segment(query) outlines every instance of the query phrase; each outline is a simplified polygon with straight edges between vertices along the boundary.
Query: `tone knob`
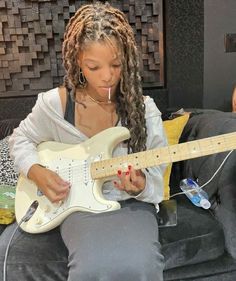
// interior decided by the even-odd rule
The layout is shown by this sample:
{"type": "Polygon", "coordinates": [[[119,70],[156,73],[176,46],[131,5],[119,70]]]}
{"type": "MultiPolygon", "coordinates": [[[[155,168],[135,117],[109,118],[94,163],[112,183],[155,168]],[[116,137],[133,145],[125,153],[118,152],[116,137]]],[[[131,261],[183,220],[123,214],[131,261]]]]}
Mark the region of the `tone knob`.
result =
{"type": "Polygon", "coordinates": [[[41,225],[43,222],[43,221],[42,217],[38,217],[37,219],[36,217],[36,223],[37,225],[41,225]]]}
{"type": "Polygon", "coordinates": [[[49,213],[51,210],[51,206],[50,205],[46,205],[44,208],[44,212],[47,213],[49,213]]]}

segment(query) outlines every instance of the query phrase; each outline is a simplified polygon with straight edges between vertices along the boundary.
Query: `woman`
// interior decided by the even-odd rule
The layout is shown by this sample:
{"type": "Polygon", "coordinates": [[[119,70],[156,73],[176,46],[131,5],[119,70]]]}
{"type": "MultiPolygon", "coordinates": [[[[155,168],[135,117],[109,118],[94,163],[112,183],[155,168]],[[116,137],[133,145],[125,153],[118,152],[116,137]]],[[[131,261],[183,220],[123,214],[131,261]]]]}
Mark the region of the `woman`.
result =
{"type": "MultiPolygon", "coordinates": [[[[130,132],[130,139],[117,145],[113,152],[113,156],[142,151],[166,145],[166,139],[163,131],[161,115],[154,102],[150,97],[143,98],[139,70],[139,61],[137,48],[132,30],[123,13],[107,4],[96,3],[82,6],[70,20],[65,31],[63,46],[63,60],[66,73],[63,86],[51,90],[45,93],[39,94],[36,104],[31,113],[14,132],[10,139],[11,154],[17,169],[35,183],[41,191],[51,201],[56,203],[65,201],[70,192],[71,183],[55,172],[40,165],[37,152],[37,145],[45,141],[53,140],[59,142],[75,144],[81,143],[105,129],[116,126],[123,126],[128,128],[130,132]]],[[[68,265],[69,271],[67,281],[113,280],[126,281],[137,280],[156,281],[163,280],[163,260],[158,239],[158,226],[155,217],[159,202],[163,199],[163,176],[164,166],[135,170],[133,166],[129,165],[123,169],[117,170],[117,178],[103,185],[103,195],[106,199],[120,201],[121,209],[115,211],[96,214],[87,212],[75,212],[68,216],[56,231],[60,231],[63,240],[68,250],[68,265]]],[[[32,247],[32,239],[31,242],[24,244],[24,252],[32,247]]],[[[5,237],[9,236],[13,226],[5,230],[5,237]]],[[[45,237],[50,234],[46,233],[37,235],[45,237]]],[[[21,231],[22,236],[27,235],[21,231]]]]}

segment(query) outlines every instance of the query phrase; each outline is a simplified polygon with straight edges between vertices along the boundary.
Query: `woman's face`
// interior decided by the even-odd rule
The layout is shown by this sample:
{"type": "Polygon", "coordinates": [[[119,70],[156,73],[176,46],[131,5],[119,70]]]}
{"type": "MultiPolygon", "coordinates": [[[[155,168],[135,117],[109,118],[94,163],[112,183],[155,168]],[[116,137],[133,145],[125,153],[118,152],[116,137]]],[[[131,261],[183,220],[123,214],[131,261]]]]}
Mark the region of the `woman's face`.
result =
{"type": "Polygon", "coordinates": [[[115,96],[116,89],[121,77],[121,57],[117,42],[113,39],[111,39],[112,45],[107,42],[94,42],[89,44],[79,53],[78,62],[83,73],[87,81],[87,90],[89,94],[101,101],[108,99],[109,88],[111,88],[111,98],[115,96]]]}

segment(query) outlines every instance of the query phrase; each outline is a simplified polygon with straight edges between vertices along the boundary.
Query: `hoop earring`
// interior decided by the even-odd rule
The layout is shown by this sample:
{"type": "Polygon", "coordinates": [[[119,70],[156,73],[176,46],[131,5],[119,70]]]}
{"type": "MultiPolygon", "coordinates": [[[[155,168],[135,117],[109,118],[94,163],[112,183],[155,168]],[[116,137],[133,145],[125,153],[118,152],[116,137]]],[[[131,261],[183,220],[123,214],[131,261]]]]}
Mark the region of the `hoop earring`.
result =
{"type": "Polygon", "coordinates": [[[79,83],[81,86],[81,87],[85,88],[87,83],[87,81],[80,67],[79,70],[79,83]]]}

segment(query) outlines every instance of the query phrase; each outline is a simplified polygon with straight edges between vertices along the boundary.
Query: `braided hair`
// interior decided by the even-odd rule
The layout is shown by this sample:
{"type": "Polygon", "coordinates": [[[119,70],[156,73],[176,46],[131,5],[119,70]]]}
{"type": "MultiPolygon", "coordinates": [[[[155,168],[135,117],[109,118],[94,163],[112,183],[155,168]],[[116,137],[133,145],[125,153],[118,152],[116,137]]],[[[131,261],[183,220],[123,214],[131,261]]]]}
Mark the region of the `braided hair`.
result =
{"type": "Polygon", "coordinates": [[[143,97],[141,82],[141,77],[139,71],[139,57],[133,31],[126,18],[123,12],[113,7],[108,3],[96,2],[98,3],[89,4],[81,6],[69,21],[65,30],[64,39],[62,50],[63,62],[66,73],[64,80],[64,86],[74,91],[78,88],[82,87],[80,77],[81,73],[77,62],[78,54],[85,44],[115,38],[116,41],[121,51],[122,70],[120,83],[116,95],[116,109],[122,125],[128,128],[131,136],[128,142],[128,151],[131,152],[145,151],[146,147],[147,131],[145,119],[145,107],[143,97]]]}

